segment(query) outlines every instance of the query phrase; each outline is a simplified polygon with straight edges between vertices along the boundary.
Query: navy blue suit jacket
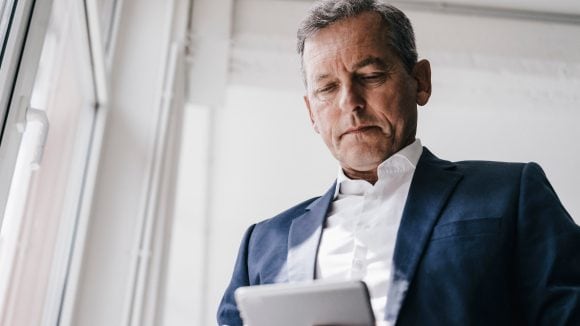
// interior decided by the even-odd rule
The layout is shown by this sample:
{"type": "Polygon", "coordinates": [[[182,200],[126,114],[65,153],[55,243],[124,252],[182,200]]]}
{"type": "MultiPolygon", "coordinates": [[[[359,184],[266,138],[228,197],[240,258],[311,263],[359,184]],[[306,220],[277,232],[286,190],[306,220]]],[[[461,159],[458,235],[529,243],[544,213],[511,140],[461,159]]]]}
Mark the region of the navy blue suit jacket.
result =
{"type": "MultiPolygon", "coordinates": [[[[563,207],[538,164],[471,161],[453,163],[439,159],[424,148],[413,178],[397,236],[393,261],[393,273],[388,294],[387,319],[399,325],[580,325],[580,229],[563,207]]],[[[243,325],[234,299],[234,290],[241,286],[310,280],[314,279],[316,256],[326,213],[332,201],[335,184],[322,197],[310,199],[272,218],[251,226],[244,235],[231,280],[218,309],[218,325],[243,325]]]]}

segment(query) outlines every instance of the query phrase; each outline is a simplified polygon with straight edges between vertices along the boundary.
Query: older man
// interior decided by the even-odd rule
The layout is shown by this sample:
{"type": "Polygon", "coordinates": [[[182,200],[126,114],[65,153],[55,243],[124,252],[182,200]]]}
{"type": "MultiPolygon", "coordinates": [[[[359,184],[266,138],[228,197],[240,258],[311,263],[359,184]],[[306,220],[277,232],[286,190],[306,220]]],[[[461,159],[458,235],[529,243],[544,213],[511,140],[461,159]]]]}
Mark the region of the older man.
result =
{"type": "Polygon", "coordinates": [[[232,279],[219,307],[218,323],[230,325],[242,325],[233,296],[235,289],[241,286],[320,279],[342,280],[361,279],[368,285],[376,318],[401,325],[504,325],[521,324],[580,325],[580,229],[562,206],[540,167],[533,164],[464,161],[452,163],[437,158],[416,139],[417,105],[426,105],[431,94],[430,65],[426,60],[418,61],[412,27],[406,16],[396,8],[371,0],[331,0],[317,2],[298,30],[298,45],[307,93],[304,98],[314,130],[319,134],[341,167],[336,181],[323,196],[308,200],[270,219],[251,226],[243,238],[232,279]]]}

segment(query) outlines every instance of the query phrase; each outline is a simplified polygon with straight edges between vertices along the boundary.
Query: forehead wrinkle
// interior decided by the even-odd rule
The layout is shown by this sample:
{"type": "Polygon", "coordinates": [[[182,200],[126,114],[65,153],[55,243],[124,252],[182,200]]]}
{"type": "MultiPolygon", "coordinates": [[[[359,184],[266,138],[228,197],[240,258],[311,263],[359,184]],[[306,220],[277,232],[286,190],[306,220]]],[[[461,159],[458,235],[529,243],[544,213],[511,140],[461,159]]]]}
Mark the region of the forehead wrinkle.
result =
{"type": "Polygon", "coordinates": [[[326,49],[313,55],[305,55],[305,62],[304,66],[306,75],[306,79],[316,83],[335,77],[337,71],[344,70],[348,70],[344,62],[343,54],[342,54],[334,49],[326,49]]]}
{"type": "Polygon", "coordinates": [[[370,55],[357,62],[352,66],[351,71],[354,71],[367,66],[375,66],[381,69],[387,69],[388,65],[384,60],[379,57],[370,55]]]}
{"type": "Polygon", "coordinates": [[[389,65],[382,56],[390,52],[389,46],[385,44],[381,37],[364,36],[361,38],[352,38],[347,36],[340,40],[333,39],[329,40],[320,39],[322,35],[315,35],[313,38],[306,41],[304,54],[302,58],[304,67],[312,66],[316,66],[325,61],[337,59],[345,63],[355,58],[351,57],[366,51],[362,49],[369,49],[373,52],[379,51],[381,53],[367,53],[367,55],[353,64],[350,68],[354,70],[367,65],[375,65],[386,69],[389,65]]]}

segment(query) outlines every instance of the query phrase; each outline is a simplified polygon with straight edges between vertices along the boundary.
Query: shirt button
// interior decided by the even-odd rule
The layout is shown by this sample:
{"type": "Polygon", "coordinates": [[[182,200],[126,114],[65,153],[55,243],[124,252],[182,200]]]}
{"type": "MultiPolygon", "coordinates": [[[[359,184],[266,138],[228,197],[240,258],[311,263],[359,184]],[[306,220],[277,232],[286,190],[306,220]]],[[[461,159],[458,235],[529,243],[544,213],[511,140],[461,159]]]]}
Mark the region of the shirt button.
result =
{"type": "Polygon", "coordinates": [[[360,260],[359,259],[355,259],[353,263],[354,267],[357,269],[362,269],[364,267],[364,263],[360,260]]]}

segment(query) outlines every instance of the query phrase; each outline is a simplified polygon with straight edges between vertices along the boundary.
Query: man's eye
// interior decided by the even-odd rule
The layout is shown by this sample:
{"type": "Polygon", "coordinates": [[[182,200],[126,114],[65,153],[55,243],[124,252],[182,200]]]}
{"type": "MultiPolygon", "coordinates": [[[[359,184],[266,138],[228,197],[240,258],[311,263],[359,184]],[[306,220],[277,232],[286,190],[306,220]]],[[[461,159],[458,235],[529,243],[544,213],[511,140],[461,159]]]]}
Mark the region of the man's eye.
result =
{"type": "Polygon", "coordinates": [[[326,85],[317,89],[316,92],[316,93],[321,94],[329,93],[336,89],[336,85],[332,84],[328,85],[326,85]]]}
{"type": "Polygon", "coordinates": [[[361,75],[358,79],[364,83],[381,83],[385,81],[386,79],[386,75],[383,73],[372,73],[374,74],[361,75]]]}

